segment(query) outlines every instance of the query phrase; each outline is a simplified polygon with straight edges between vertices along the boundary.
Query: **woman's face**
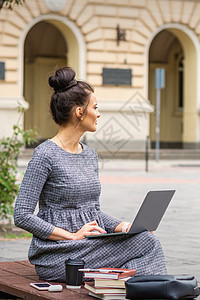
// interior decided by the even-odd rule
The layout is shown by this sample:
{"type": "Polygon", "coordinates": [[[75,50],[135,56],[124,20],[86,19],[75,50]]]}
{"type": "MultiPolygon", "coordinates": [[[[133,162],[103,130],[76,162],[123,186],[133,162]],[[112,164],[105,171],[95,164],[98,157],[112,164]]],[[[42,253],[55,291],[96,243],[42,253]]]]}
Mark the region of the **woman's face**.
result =
{"type": "Polygon", "coordinates": [[[80,124],[84,127],[84,131],[88,131],[92,132],[96,131],[97,120],[100,116],[100,114],[98,111],[97,104],[97,100],[95,94],[91,92],[89,97],[89,104],[88,104],[86,112],[82,119],[80,124]]]}

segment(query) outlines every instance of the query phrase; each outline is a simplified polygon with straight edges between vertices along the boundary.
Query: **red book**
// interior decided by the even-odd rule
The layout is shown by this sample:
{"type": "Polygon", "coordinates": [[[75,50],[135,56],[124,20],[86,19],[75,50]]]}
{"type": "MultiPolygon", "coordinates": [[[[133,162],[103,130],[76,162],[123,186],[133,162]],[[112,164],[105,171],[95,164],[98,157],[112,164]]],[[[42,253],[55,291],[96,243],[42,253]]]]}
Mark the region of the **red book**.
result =
{"type": "Polygon", "coordinates": [[[136,274],[136,270],[132,269],[113,268],[112,268],[99,268],[98,271],[85,271],[84,274],[84,278],[95,278],[112,279],[119,279],[133,276],[136,274]]]}

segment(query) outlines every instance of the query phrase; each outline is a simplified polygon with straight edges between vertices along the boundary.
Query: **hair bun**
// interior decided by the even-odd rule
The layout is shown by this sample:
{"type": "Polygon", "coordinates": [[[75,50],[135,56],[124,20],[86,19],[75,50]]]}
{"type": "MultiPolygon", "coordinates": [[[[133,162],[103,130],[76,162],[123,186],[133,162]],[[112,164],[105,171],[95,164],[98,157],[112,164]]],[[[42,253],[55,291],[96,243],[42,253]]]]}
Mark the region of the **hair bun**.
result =
{"type": "Polygon", "coordinates": [[[56,71],[55,75],[50,77],[49,78],[49,85],[53,88],[55,92],[61,90],[65,89],[66,88],[70,85],[75,81],[74,79],[76,74],[75,71],[68,67],[64,67],[56,71]]]}
{"type": "Polygon", "coordinates": [[[56,76],[53,76],[49,77],[49,84],[53,89],[54,87],[54,91],[56,91],[58,87],[59,83],[58,84],[56,76]]]}

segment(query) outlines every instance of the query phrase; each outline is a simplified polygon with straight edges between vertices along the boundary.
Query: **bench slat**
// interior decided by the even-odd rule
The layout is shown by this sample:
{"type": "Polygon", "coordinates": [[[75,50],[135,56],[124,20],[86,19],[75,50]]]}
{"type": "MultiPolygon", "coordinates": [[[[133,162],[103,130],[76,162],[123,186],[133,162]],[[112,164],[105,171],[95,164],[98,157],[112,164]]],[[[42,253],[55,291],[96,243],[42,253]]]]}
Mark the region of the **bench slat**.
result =
{"type": "MultiPolygon", "coordinates": [[[[76,290],[65,289],[65,284],[62,283],[63,288],[63,292],[56,292],[40,291],[30,286],[30,282],[45,282],[38,278],[33,265],[32,265],[27,261],[20,261],[18,262],[0,262],[0,291],[23,299],[36,300],[41,299],[39,300],[44,300],[48,299],[57,300],[69,299],[71,300],[86,299],[91,300],[91,298],[88,294],[87,290],[83,288],[76,290]]],[[[54,284],[61,284],[59,283],[51,282],[54,284]]]]}

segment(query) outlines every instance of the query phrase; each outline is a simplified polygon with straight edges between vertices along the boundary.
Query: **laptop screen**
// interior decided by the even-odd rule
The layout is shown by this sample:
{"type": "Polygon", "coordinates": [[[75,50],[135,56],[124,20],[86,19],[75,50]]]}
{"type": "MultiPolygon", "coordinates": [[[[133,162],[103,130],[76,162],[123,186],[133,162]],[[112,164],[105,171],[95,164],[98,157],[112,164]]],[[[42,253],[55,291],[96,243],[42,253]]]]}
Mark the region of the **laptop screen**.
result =
{"type": "Polygon", "coordinates": [[[157,228],[170,202],[175,192],[175,190],[161,190],[159,191],[152,191],[148,192],[135,218],[129,231],[129,233],[137,233],[141,232],[145,230],[151,231],[155,231],[157,228]]]}

